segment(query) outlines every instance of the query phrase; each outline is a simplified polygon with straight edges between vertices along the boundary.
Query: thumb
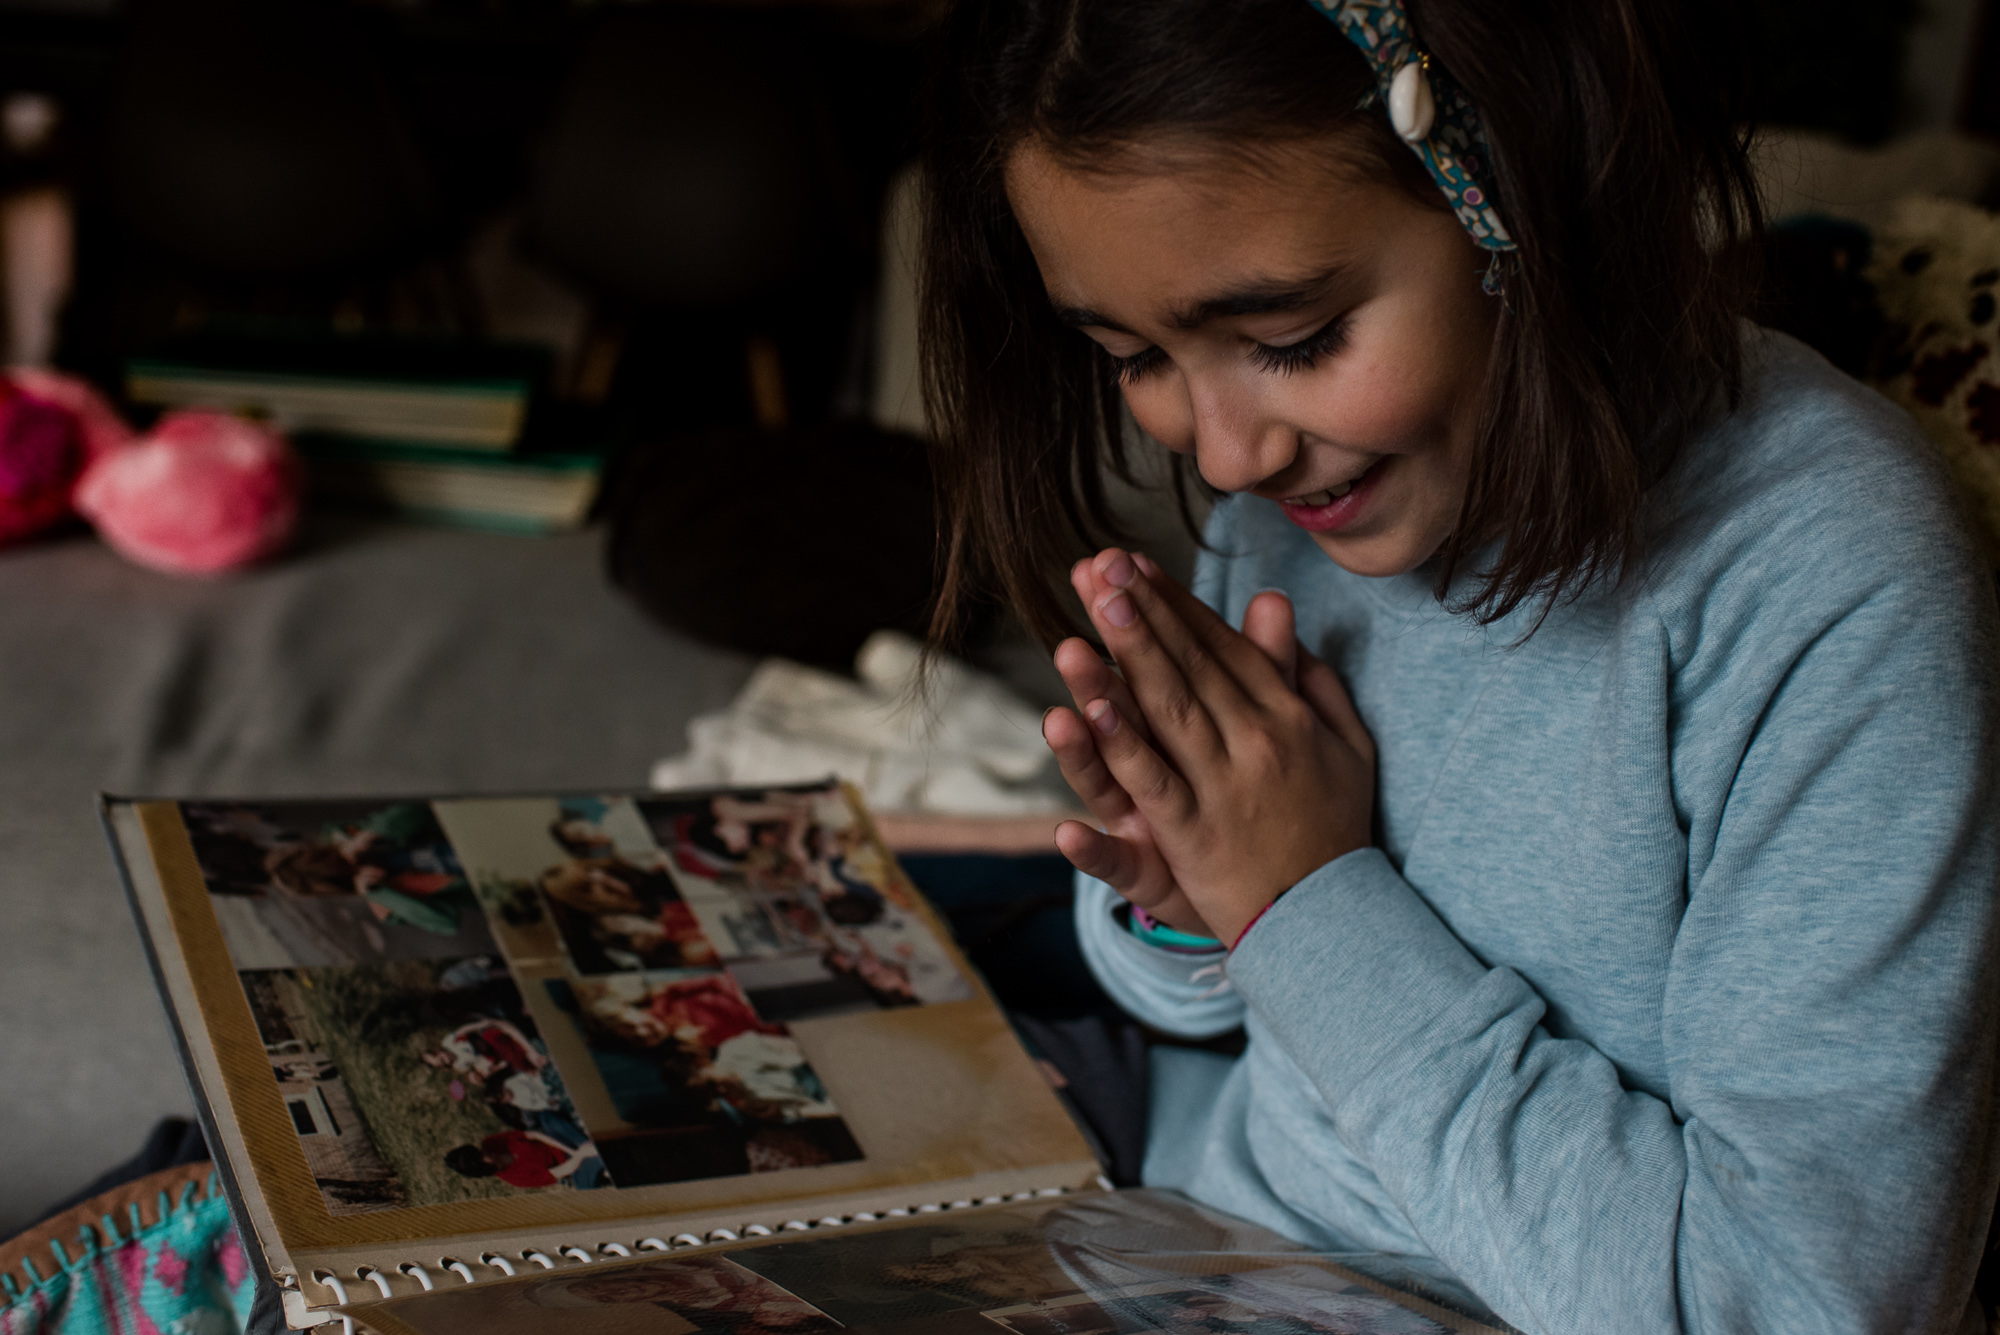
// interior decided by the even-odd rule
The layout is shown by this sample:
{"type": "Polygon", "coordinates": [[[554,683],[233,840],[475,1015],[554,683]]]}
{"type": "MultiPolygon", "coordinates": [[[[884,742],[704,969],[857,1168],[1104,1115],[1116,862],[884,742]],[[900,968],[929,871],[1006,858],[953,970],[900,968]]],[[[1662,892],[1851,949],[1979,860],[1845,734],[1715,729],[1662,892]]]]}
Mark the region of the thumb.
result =
{"type": "Polygon", "coordinates": [[[1054,837],[1058,849],[1071,864],[1086,875],[1105,882],[1122,894],[1130,895],[1139,888],[1144,878],[1140,856],[1130,841],[1095,829],[1082,821],[1070,820],[1058,824],[1054,837]]]}
{"type": "Polygon", "coordinates": [[[1259,647],[1273,663],[1289,688],[1298,690],[1298,644],[1295,631],[1295,611],[1289,599],[1283,592],[1268,590],[1254,596],[1244,610],[1243,635],[1259,647]]]}

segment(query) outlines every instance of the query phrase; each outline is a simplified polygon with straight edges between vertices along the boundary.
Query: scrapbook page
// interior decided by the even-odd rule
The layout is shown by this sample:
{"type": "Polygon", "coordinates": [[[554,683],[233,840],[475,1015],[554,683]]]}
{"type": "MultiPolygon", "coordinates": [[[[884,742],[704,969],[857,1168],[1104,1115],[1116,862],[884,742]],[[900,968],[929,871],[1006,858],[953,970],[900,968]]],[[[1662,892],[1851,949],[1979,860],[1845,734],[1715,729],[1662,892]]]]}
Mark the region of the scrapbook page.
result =
{"type": "Polygon", "coordinates": [[[529,1256],[633,1248],[648,1238],[735,1237],[787,1223],[1091,1188],[1100,1170],[1089,1147],[929,908],[895,863],[851,789],[828,783],[717,792],[311,800],[106,801],[106,818],[241,1226],[284,1283],[296,1325],[365,1275],[384,1293],[417,1292],[413,1273],[447,1251],[466,1272],[499,1279],[529,1256]]]}

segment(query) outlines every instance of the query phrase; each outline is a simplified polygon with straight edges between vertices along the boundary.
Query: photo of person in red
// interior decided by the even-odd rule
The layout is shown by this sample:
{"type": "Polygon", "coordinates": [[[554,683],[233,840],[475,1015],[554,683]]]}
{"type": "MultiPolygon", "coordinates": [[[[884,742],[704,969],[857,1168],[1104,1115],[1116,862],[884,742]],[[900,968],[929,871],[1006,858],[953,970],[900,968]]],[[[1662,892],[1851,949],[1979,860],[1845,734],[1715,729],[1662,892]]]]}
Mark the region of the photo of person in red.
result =
{"type": "Polygon", "coordinates": [[[763,1018],[735,979],[724,971],[686,977],[638,973],[543,981],[551,1000],[575,1020],[617,1115],[632,1130],[600,1128],[600,1146],[620,1187],[847,1162],[863,1157],[832,1098],[787,1025],[763,1018]]]}
{"type": "Polygon", "coordinates": [[[486,1137],[476,1145],[460,1145],[443,1156],[448,1167],[469,1178],[493,1177],[523,1190],[552,1187],[565,1183],[584,1190],[596,1186],[603,1173],[603,1163],[588,1140],[577,1146],[566,1145],[544,1132],[509,1129],[486,1137]]]}

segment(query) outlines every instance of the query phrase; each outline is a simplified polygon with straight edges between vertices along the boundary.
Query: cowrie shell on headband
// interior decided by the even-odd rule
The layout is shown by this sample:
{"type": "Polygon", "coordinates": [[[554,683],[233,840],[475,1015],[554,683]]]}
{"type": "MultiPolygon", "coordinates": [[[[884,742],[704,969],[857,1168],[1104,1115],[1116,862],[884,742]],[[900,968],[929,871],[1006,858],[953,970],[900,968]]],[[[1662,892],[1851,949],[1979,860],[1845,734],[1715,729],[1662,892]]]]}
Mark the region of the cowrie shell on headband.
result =
{"type": "Polygon", "coordinates": [[[1435,121],[1436,106],[1432,90],[1421,60],[1412,60],[1397,71],[1389,90],[1388,107],[1392,126],[1401,138],[1410,143],[1417,143],[1427,138],[1435,121]]]}

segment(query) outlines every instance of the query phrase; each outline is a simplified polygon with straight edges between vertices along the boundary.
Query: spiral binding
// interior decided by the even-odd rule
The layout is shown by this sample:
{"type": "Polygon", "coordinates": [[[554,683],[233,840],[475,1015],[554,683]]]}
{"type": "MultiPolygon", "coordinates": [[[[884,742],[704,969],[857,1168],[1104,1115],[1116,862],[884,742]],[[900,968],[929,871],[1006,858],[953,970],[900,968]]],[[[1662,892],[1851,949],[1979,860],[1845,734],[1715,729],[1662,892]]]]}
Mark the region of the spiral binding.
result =
{"type": "MultiPolygon", "coordinates": [[[[1047,1199],[1069,1194],[1069,1187],[1056,1186],[1001,1195],[859,1212],[849,1215],[787,1220],[776,1226],[751,1222],[736,1229],[716,1228],[703,1235],[682,1232],[668,1239],[650,1235],[630,1242],[599,1242],[593,1250],[569,1243],[557,1248],[554,1258],[540,1248],[525,1248],[515,1258],[489,1251],[476,1258],[485,1273],[475,1274],[472,1262],[440,1255],[432,1268],[408,1260],[391,1269],[368,1263],[357,1264],[350,1279],[358,1285],[372,1284],[382,1299],[395,1296],[388,1277],[396,1272],[416,1280],[423,1292],[435,1291],[448,1276],[459,1280],[453,1287],[563,1268],[629,1259],[643,1254],[666,1253],[797,1232],[816,1231],[853,1224],[916,1217],[987,1206],[1047,1199]]],[[[350,1303],[346,1279],[329,1270],[315,1269],[311,1276],[334,1294],[339,1307],[350,1303]]],[[[345,1335],[353,1335],[352,1318],[341,1317],[345,1335]]],[[[354,1301],[366,1303],[380,1300],[373,1295],[357,1295],[354,1301]]]]}

